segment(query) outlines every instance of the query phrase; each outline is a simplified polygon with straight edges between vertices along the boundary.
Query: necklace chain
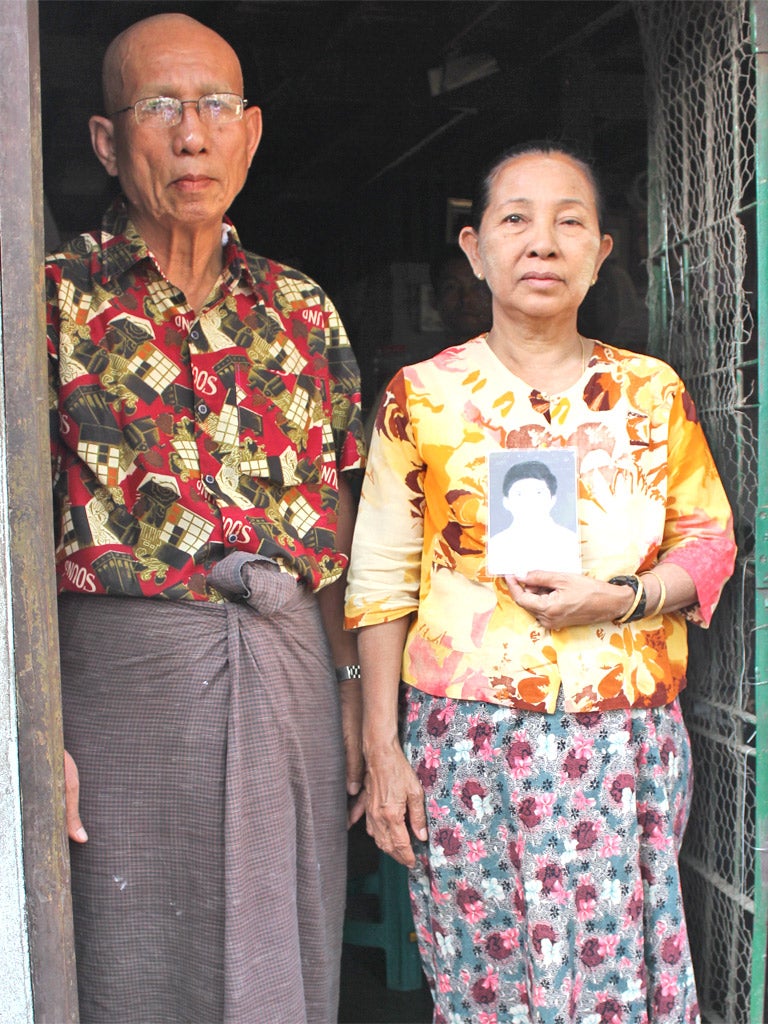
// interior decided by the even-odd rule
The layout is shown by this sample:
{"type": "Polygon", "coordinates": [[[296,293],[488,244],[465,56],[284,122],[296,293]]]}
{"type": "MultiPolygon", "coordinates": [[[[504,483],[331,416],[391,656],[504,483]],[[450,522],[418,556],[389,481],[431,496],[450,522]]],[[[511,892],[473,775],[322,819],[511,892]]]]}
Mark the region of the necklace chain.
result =
{"type": "MultiPolygon", "coordinates": [[[[583,377],[586,370],[588,359],[584,339],[580,334],[577,334],[581,353],[581,370],[579,378],[583,377]]],[[[536,388],[532,389],[537,392],[542,398],[551,403],[562,395],[563,392],[553,393],[548,393],[536,388]]],[[[569,390],[567,388],[563,390],[569,390]]]]}

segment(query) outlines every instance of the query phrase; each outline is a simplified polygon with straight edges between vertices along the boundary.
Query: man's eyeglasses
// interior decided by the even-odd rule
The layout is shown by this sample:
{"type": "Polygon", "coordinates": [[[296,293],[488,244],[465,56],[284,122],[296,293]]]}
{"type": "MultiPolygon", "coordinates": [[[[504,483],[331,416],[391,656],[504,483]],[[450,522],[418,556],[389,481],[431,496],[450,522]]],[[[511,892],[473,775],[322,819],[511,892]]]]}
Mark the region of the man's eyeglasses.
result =
{"type": "Polygon", "coordinates": [[[240,120],[248,101],[236,94],[226,93],[213,93],[202,96],[196,100],[181,100],[171,97],[160,96],[141,99],[134,104],[113,112],[110,117],[133,110],[137,124],[160,128],[176,126],[182,122],[184,105],[192,104],[196,106],[200,120],[210,125],[226,125],[240,120]]]}

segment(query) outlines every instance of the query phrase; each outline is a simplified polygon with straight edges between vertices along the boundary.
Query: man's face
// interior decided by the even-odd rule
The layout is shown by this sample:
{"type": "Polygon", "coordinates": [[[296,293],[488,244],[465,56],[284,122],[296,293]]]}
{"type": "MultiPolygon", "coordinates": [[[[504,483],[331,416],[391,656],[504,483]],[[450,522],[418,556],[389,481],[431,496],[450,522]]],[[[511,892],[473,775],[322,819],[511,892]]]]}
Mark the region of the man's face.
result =
{"type": "MultiPolygon", "coordinates": [[[[217,127],[200,121],[195,105],[187,104],[180,124],[170,128],[138,124],[131,110],[112,117],[114,164],[104,163],[110,173],[117,175],[129,203],[132,219],[142,234],[158,227],[172,233],[178,226],[186,229],[217,224],[242,187],[260,137],[261,122],[258,108],[247,108],[241,121],[217,127]]],[[[151,96],[166,96],[195,101],[202,95],[217,92],[242,94],[242,79],[237,57],[225,41],[198,23],[186,21],[171,33],[158,32],[157,26],[138,26],[126,41],[117,64],[112,98],[114,111],[151,96]]]]}
{"type": "Polygon", "coordinates": [[[531,522],[535,525],[539,525],[548,519],[556,499],[551,493],[545,482],[536,478],[522,478],[512,484],[502,502],[504,506],[511,514],[515,523],[531,522]]]}

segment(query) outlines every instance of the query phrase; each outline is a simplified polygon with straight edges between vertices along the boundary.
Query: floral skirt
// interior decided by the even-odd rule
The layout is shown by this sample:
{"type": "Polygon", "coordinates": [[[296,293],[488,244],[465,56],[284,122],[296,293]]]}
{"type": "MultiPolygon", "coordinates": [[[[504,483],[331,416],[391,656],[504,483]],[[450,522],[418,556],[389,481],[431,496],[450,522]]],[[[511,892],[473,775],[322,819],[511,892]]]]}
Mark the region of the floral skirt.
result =
{"type": "Polygon", "coordinates": [[[572,1024],[695,1024],[699,1014],[681,895],[677,857],[689,810],[692,778],[689,740],[677,701],[663,708],[549,715],[516,710],[481,702],[440,698],[407,687],[403,746],[425,789],[430,840],[415,844],[418,865],[411,874],[412,901],[423,965],[433,991],[435,1024],[572,1024]]]}

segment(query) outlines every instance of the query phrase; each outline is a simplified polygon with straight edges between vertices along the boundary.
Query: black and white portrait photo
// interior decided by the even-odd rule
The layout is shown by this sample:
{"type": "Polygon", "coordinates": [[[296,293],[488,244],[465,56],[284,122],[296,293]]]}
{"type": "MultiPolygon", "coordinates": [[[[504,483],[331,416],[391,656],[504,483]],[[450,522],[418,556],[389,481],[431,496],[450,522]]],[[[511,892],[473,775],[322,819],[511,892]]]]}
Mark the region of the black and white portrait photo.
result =
{"type": "Polygon", "coordinates": [[[487,551],[487,569],[490,574],[523,576],[534,570],[581,573],[581,566],[576,499],[576,452],[571,449],[516,449],[490,454],[488,460],[489,492],[489,521],[487,551]]]}

